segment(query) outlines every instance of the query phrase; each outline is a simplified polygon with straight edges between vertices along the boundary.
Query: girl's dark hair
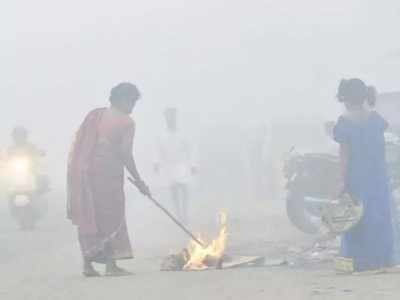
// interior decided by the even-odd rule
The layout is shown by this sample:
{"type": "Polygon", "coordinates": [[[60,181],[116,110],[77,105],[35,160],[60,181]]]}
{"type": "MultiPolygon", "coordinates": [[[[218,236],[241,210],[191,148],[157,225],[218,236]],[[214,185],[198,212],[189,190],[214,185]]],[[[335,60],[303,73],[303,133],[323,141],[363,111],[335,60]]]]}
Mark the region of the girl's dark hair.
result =
{"type": "Polygon", "coordinates": [[[128,82],[124,82],[119,84],[113,88],[112,89],[110,93],[109,99],[112,105],[117,105],[121,103],[121,101],[131,100],[132,99],[136,100],[140,97],[140,93],[138,89],[134,84],[128,82]]]}
{"type": "Polygon", "coordinates": [[[366,102],[371,106],[375,106],[377,99],[377,94],[376,89],[372,86],[368,86],[361,80],[357,78],[351,79],[342,79],[339,85],[338,90],[337,97],[339,102],[357,104],[361,105],[366,102]]]}

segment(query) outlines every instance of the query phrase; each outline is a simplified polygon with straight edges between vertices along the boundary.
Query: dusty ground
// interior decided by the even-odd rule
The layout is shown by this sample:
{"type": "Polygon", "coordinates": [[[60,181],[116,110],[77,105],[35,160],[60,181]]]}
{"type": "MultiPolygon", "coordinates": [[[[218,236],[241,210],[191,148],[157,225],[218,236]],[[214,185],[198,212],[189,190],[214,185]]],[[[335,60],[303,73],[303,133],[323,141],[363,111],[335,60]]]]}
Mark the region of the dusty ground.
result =
{"type": "MultiPolygon", "coordinates": [[[[6,209],[4,202],[0,204],[0,300],[36,300],[121,299],[149,300],[169,299],[173,300],[222,299],[360,299],[400,299],[400,274],[345,276],[334,275],[330,264],[318,264],[305,267],[299,266],[287,266],[185,273],[181,272],[170,273],[158,271],[160,260],[166,255],[183,247],[187,240],[170,222],[142,198],[138,198],[128,205],[129,224],[136,251],[136,260],[123,262],[123,266],[133,271],[135,275],[131,277],[87,279],[80,276],[80,258],[74,230],[64,218],[62,199],[54,199],[49,215],[40,225],[37,231],[29,233],[17,231],[6,209]]],[[[311,241],[290,226],[284,216],[280,205],[264,203],[249,204],[246,209],[232,209],[227,203],[226,207],[230,215],[230,251],[240,254],[258,254],[270,257],[284,257],[287,248],[307,245],[311,241]]],[[[198,214],[193,217],[192,228],[210,233],[215,229],[214,212],[208,204],[198,202],[197,207],[198,214]]]]}

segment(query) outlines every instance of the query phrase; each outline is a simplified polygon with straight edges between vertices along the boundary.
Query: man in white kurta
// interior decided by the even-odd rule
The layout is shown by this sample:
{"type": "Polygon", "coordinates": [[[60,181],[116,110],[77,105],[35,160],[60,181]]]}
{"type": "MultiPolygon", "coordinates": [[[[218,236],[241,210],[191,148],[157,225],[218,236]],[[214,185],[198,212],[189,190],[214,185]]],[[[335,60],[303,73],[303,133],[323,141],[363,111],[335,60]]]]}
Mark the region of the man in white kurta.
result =
{"type": "Polygon", "coordinates": [[[193,147],[177,127],[177,110],[174,108],[167,108],[164,113],[167,127],[166,130],[160,138],[157,147],[157,156],[155,166],[155,171],[159,174],[164,185],[169,189],[177,218],[183,222],[188,222],[188,216],[189,186],[196,171],[195,157],[193,147]]]}

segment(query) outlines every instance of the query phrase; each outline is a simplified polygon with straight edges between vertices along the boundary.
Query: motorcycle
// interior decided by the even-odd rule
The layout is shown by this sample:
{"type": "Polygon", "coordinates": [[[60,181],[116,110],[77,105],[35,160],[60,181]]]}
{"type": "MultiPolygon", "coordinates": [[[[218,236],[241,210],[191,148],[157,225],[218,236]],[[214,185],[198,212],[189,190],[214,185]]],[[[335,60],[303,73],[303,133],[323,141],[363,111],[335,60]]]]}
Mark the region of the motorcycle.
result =
{"type": "Polygon", "coordinates": [[[286,200],[286,207],[287,215],[292,224],[303,232],[310,234],[315,234],[319,231],[320,225],[320,219],[322,215],[322,207],[328,202],[324,199],[332,199],[337,191],[340,176],[339,160],[336,156],[324,153],[313,153],[301,154],[292,149],[286,159],[284,166],[284,175],[287,181],[286,186],[287,193],[286,200]]]}
{"type": "Polygon", "coordinates": [[[47,209],[47,203],[44,196],[49,190],[49,183],[46,176],[41,175],[37,172],[37,168],[33,159],[28,156],[10,156],[6,162],[6,184],[8,188],[8,195],[10,212],[17,222],[21,230],[33,230],[35,227],[38,220],[43,217],[44,214],[47,209]]]}
{"type": "MultiPolygon", "coordinates": [[[[316,234],[321,232],[324,214],[331,201],[336,198],[338,192],[340,175],[340,168],[339,157],[335,155],[324,153],[311,153],[301,154],[292,149],[288,154],[284,163],[284,175],[286,179],[286,188],[287,192],[286,201],[286,205],[287,215],[292,224],[301,231],[308,234],[316,234]]],[[[400,138],[393,134],[388,134],[385,136],[386,144],[386,155],[388,166],[388,172],[390,176],[395,206],[398,215],[400,218],[400,138]]]]}

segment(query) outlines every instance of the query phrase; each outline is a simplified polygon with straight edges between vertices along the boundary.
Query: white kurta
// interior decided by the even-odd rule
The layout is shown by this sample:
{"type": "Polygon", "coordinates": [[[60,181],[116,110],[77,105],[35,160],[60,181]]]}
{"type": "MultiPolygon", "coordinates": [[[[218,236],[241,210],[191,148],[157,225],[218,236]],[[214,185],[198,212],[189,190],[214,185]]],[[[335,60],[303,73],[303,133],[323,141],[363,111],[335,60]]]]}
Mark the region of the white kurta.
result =
{"type": "Polygon", "coordinates": [[[196,167],[194,149],[188,140],[178,131],[176,132],[166,131],[160,138],[158,142],[156,154],[156,162],[160,167],[160,175],[161,185],[166,186],[170,186],[174,184],[187,184],[191,183],[193,175],[192,174],[192,168],[196,167]]]}

